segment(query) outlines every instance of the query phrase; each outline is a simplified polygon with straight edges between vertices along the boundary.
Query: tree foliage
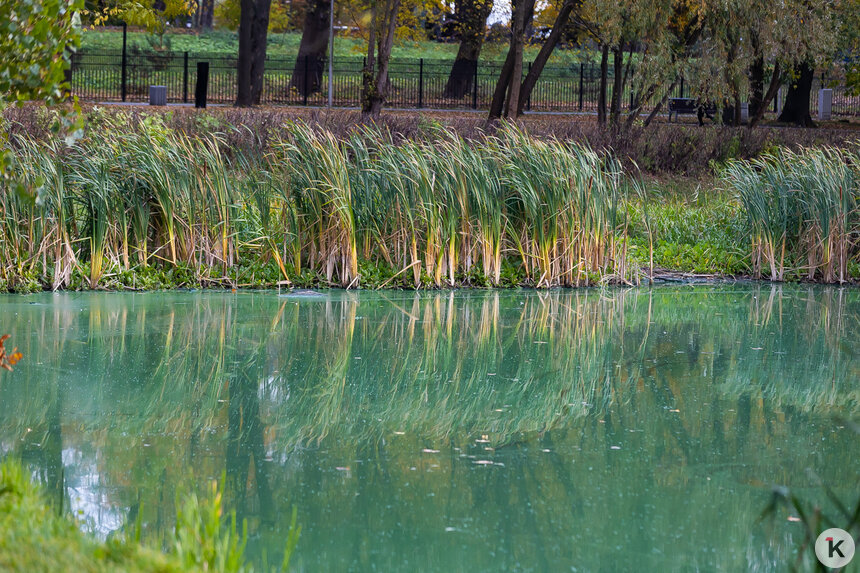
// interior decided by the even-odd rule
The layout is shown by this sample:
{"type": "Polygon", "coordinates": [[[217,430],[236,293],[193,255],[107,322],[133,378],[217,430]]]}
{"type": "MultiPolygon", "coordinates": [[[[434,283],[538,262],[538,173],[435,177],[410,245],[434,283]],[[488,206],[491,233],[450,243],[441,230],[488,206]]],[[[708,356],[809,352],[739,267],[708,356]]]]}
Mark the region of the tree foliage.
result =
{"type": "MultiPolygon", "coordinates": [[[[271,3],[268,31],[274,33],[278,33],[287,31],[293,28],[294,24],[291,16],[291,4],[284,1],[276,1],[271,3]]],[[[239,0],[224,0],[217,3],[215,9],[215,18],[217,23],[221,26],[234,31],[238,29],[239,25],[241,9],[239,0]]]]}
{"type": "MultiPolygon", "coordinates": [[[[0,0],[0,98],[0,108],[11,103],[19,105],[32,100],[40,100],[49,105],[57,104],[66,100],[69,88],[65,72],[70,66],[71,51],[79,45],[79,32],[75,12],[82,8],[83,2],[79,0],[0,0]]],[[[54,124],[55,131],[65,130],[69,139],[74,139],[79,133],[80,127],[77,102],[75,98],[71,107],[60,109],[54,124]]],[[[0,133],[0,175],[7,180],[11,166],[11,156],[5,151],[8,132],[3,129],[0,133]]],[[[18,184],[18,191],[24,193],[24,189],[18,184]]]]}
{"type": "Polygon", "coordinates": [[[93,25],[97,26],[106,24],[110,20],[120,20],[131,26],[144,28],[151,33],[163,36],[169,23],[179,18],[188,16],[194,13],[198,3],[194,0],[161,0],[157,5],[150,2],[134,0],[116,0],[118,1],[103,6],[98,10],[88,13],[92,18],[93,25]]]}
{"type": "Polygon", "coordinates": [[[22,102],[37,99],[53,104],[64,100],[65,71],[70,65],[70,50],[79,45],[78,33],[73,24],[72,13],[83,5],[76,0],[0,0],[0,53],[4,54],[0,60],[0,101],[22,102]]]}

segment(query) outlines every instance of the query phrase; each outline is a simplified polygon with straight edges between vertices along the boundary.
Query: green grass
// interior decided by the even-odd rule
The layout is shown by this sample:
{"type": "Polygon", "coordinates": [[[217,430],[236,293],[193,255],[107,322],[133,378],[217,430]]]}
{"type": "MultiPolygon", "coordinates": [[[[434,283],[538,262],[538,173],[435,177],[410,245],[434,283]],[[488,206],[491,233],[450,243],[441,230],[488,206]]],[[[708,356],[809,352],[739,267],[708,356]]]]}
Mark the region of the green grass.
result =
{"type": "MultiPolygon", "coordinates": [[[[238,50],[237,33],[224,30],[214,30],[200,34],[182,33],[169,33],[165,35],[167,45],[175,52],[208,53],[235,56],[238,50]]],[[[417,59],[441,60],[454,61],[459,44],[423,41],[397,40],[392,51],[392,60],[417,59]]],[[[122,33],[119,29],[86,30],[82,35],[81,49],[88,52],[119,51],[122,45],[122,33]]],[[[269,58],[295,59],[302,34],[294,32],[282,33],[269,33],[267,54],[269,58]]],[[[337,36],[335,42],[335,53],[338,58],[361,58],[366,52],[366,41],[360,38],[337,36]]],[[[594,59],[593,55],[576,50],[556,50],[549,64],[578,63],[584,57],[589,61],[594,59]]],[[[507,52],[507,44],[490,44],[485,45],[482,50],[482,60],[502,62],[507,52]]],[[[145,51],[152,49],[146,32],[129,31],[127,46],[145,51]]],[[[525,61],[534,60],[539,50],[539,46],[526,46],[524,54],[525,61]]]]}
{"type": "MultiPolygon", "coordinates": [[[[187,572],[238,573],[251,570],[245,564],[243,555],[247,532],[238,533],[234,513],[223,514],[220,490],[214,487],[207,497],[201,499],[192,494],[180,501],[175,532],[165,553],[141,544],[139,523],[124,533],[102,542],[83,533],[72,518],[59,512],[47,502],[39,488],[30,482],[29,475],[17,460],[8,459],[0,463],[0,553],[0,570],[34,573],[52,573],[57,571],[150,573],[187,572]]],[[[286,555],[280,570],[287,570],[290,555],[296,544],[301,529],[296,525],[294,512],[292,528],[287,540],[286,555]]]]}
{"type": "Polygon", "coordinates": [[[649,238],[653,238],[653,265],[655,269],[701,274],[736,275],[749,275],[750,267],[745,247],[748,228],[741,204],[729,193],[714,189],[716,182],[712,180],[701,182],[693,180],[665,180],[648,182],[642,195],[627,201],[628,217],[631,222],[630,233],[630,255],[644,268],[651,268],[651,254],[649,238]]]}

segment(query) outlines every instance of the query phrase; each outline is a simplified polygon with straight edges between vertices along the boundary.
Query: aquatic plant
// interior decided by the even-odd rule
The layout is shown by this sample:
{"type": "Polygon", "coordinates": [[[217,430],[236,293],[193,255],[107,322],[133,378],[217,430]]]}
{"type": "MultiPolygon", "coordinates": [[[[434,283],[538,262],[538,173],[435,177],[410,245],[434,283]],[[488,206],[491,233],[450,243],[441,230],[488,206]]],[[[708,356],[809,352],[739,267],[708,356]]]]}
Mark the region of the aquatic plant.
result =
{"type": "Polygon", "coordinates": [[[248,156],[227,146],[223,136],[192,137],[166,128],[159,116],[150,116],[131,131],[106,124],[72,149],[23,137],[13,145],[21,178],[37,191],[37,201],[11,193],[3,193],[0,215],[0,233],[12,248],[0,261],[0,273],[8,285],[35,274],[54,289],[71,286],[74,274],[86,272],[89,288],[102,288],[112,276],[152,266],[191,270],[201,284],[237,284],[227,276],[243,261],[273,262],[286,285],[308,270],[331,285],[360,286],[359,262],[385,265],[417,287],[461,284],[478,275],[490,285],[499,285],[505,260],[522,267],[526,284],[540,287],[587,284],[596,280],[636,280],[618,246],[624,243],[625,230],[619,212],[622,171],[615,159],[581,145],[535,140],[513,125],[505,125],[497,134],[469,141],[439,127],[422,139],[402,140],[374,125],[357,127],[346,139],[300,122],[290,123],[271,139],[266,157],[248,156]]]}
{"type": "Polygon", "coordinates": [[[743,204],[750,222],[752,269],[755,277],[761,277],[763,267],[769,267],[771,280],[783,281],[788,266],[805,271],[808,280],[819,279],[825,282],[845,282],[848,278],[848,263],[858,252],[857,236],[860,230],[860,156],[857,151],[820,147],[796,151],[781,148],[756,160],[730,162],[723,171],[722,176],[727,186],[735,192],[743,204]]]}

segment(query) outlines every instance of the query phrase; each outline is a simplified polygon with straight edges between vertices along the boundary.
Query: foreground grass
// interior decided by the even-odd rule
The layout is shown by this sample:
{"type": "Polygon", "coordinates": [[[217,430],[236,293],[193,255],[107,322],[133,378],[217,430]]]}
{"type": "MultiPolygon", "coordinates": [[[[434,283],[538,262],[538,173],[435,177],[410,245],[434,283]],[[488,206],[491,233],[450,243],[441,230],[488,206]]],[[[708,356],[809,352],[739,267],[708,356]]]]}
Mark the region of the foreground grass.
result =
{"type": "Polygon", "coordinates": [[[6,461],[0,467],[0,537],[0,570],[52,573],[58,571],[98,572],[107,571],[152,572],[174,572],[203,570],[198,568],[183,568],[177,559],[143,547],[135,543],[127,543],[115,540],[101,543],[83,534],[71,519],[58,515],[45,501],[37,488],[31,484],[20,465],[6,461]]]}
{"type": "MultiPolygon", "coordinates": [[[[36,573],[53,573],[59,571],[93,572],[166,573],[175,572],[250,573],[253,569],[245,563],[244,554],[247,532],[238,533],[234,513],[224,514],[221,503],[221,492],[214,487],[209,497],[201,499],[192,494],[183,500],[177,515],[175,531],[166,552],[151,549],[140,543],[140,525],[130,524],[131,532],[112,537],[103,542],[86,535],[69,516],[59,514],[46,501],[39,488],[30,482],[29,476],[18,461],[8,459],[0,465],[0,571],[36,573]]],[[[293,523],[286,542],[285,555],[280,570],[286,570],[301,529],[297,524],[294,510],[293,523]]]]}

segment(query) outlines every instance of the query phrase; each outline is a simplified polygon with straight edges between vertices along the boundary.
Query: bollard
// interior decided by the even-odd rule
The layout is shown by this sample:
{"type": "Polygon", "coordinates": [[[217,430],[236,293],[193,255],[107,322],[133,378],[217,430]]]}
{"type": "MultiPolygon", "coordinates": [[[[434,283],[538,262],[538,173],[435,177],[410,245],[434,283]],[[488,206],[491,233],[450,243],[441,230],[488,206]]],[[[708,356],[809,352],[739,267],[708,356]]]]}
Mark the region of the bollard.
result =
{"type": "Polygon", "coordinates": [[[207,105],[207,99],[209,75],[209,62],[197,62],[197,79],[195,93],[195,107],[201,109],[205,109],[207,105]]]}

